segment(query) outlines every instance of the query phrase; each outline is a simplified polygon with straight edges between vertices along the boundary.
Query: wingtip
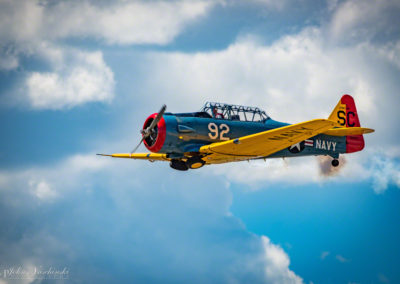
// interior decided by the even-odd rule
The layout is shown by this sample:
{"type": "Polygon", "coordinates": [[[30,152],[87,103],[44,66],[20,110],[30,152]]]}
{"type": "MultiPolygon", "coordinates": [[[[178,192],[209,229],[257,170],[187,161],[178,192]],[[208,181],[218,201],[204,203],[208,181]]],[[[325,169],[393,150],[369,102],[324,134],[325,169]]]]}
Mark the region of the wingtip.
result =
{"type": "Polygon", "coordinates": [[[99,153],[95,155],[104,156],[110,156],[110,157],[113,155],[107,154],[103,154],[99,153]]]}

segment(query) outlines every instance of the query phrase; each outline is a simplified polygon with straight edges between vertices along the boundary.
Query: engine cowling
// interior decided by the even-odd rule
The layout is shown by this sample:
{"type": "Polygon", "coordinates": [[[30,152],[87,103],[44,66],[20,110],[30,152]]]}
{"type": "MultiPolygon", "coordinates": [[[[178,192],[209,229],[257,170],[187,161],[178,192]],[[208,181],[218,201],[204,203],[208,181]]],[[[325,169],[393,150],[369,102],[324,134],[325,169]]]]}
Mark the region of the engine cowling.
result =
{"type": "MultiPolygon", "coordinates": [[[[150,151],[152,152],[156,152],[160,151],[164,144],[166,137],[166,124],[163,116],[152,131],[150,135],[146,138],[144,140],[145,147],[150,151]]],[[[155,118],[157,115],[157,113],[154,113],[147,118],[143,126],[143,130],[147,128],[155,118]]]]}

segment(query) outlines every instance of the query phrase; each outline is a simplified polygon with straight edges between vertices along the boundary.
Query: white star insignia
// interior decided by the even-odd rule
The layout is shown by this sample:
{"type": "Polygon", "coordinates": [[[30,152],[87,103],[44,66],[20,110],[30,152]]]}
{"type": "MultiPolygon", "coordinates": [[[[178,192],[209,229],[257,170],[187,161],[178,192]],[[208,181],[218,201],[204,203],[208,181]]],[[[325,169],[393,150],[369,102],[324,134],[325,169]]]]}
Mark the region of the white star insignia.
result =
{"type": "Polygon", "coordinates": [[[293,144],[290,148],[291,151],[293,148],[297,148],[300,153],[301,149],[300,142],[299,143],[293,144]]]}

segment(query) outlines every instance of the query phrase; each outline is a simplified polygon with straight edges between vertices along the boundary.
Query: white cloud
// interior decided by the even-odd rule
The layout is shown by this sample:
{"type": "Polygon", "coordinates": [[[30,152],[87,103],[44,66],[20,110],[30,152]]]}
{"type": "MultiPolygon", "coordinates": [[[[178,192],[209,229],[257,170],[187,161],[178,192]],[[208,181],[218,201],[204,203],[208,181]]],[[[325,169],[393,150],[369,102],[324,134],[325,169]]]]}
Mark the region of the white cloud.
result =
{"type": "MultiPolygon", "coordinates": [[[[66,190],[70,191],[81,186],[80,182],[89,181],[93,174],[100,172],[110,165],[110,159],[99,159],[96,155],[75,155],[51,167],[37,167],[16,171],[6,171],[0,172],[0,188],[3,192],[13,194],[13,188],[18,187],[21,191],[15,201],[19,202],[18,198],[25,198],[26,194],[31,195],[41,201],[52,201],[61,198],[66,194],[66,190]]],[[[81,188],[85,188],[84,184],[81,188]]]]}
{"type": "Polygon", "coordinates": [[[56,47],[45,43],[43,43],[36,47],[41,57],[52,65],[52,72],[30,72],[26,79],[26,90],[29,103],[33,109],[56,109],[69,108],[89,102],[107,102],[111,101],[114,95],[114,78],[113,73],[104,61],[101,51],[93,52],[86,52],[69,48],[56,47]]]}
{"type": "MultiPolygon", "coordinates": [[[[281,158],[244,162],[240,162],[218,165],[214,165],[206,168],[202,171],[206,175],[211,175],[224,176],[228,181],[247,185],[254,190],[261,188],[267,188],[279,184],[291,185],[293,184],[298,185],[312,183],[323,184],[331,181],[340,179],[341,182],[351,182],[372,179],[375,177],[371,168],[376,166],[374,162],[368,166],[368,155],[357,157],[347,157],[345,164],[341,158],[342,163],[340,170],[336,170],[328,174],[321,172],[320,160],[313,156],[307,157],[280,159],[281,158]]],[[[326,158],[328,164],[330,165],[332,158],[326,158]]]]}
{"type": "Polygon", "coordinates": [[[51,40],[72,37],[88,37],[97,38],[111,44],[165,44],[173,40],[184,28],[187,24],[204,15],[216,2],[206,1],[116,1],[111,3],[91,1],[60,1],[52,3],[35,1],[9,1],[1,2],[0,17],[0,40],[6,39],[19,42],[39,40],[51,40]]]}
{"type": "Polygon", "coordinates": [[[303,283],[302,279],[289,269],[290,261],[288,255],[284,252],[282,248],[278,246],[271,243],[268,237],[262,236],[262,240],[265,251],[266,264],[265,271],[268,283],[303,283]]]}
{"type": "Polygon", "coordinates": [[[265,107],[267,112],[274,118],[292,121],[328,116],[342,94],[347,92],[354,96],[360,107],[361,116],[368,111],[373,111],[374,95],[378,88],[370,82],[368,72],[371,71],[363,56],[378,57],[369,53],[368,49],[362,47],[330,49],[325,47],[320,30],[311,28],[305,30],[297,35],[285,37],[269,46],[263,45],[252,39],[245,39],[232,44],[225,50],[214,52],[189,54],[181,53],[153,53],[149,55],[152,66],[148,84],[149,91],[162,92],[180,107],[198,107],[207,99],[253,105],[265,107]],[[361,71],[365,66],[367,71],[361,71]]]}
{"type": "Polygon", "coordinates": [[[322,182],[323,178],[319,174],[318,162],[313,157],[309,158],[287,159],[269,159],[264,162],[263,160],[244,162],[240,162],[218,165],[214,165],[204,169],[204,175],[221,175],[231,182],[235,182],[248,185],[253,188],[258,188],[262,185],[263,188],[265,188],[279,182],[290,184],[305,184],[311,182],[322,182]]]}
{"type": "Polygon", "coordinates": [[[97,1],[59,1],[52,3],[45,1],[7,1],[0,2],[0,69],[8,71],[19,67],[21,57],[26,56],[39,58],[52,64],[53,70],[43,72],[24,70],[24,74],[28,73],[26,81],[26,89],[22,90],[26,94],[20,94],[21,90],[15,90],[4,99],[2,103],[12,105],[24,103],[24,98],[28,98],[31,107],[35,109],[56,109],[71,108],[89,102],[108,102],[113,98],[114,78],[111,70],[104,61],[101,51],[94,52],[82,51],[55,44],[56,40],[74,38],[85,38],[98,39],[108,44],[126,45],[131,44],[157,44],[162,45],[171,42],[190,23],[203,16],[218,2],[203,1],[118,1],[111,3],[101,3],[97,1]]]}
{"type": "Polygon", "coordinates": [[[400,188],[400,166],[398,161],[390,159],[387,156],[377,155],[373,156],[371,166],[371,175],[373,179],[373,185],[374,191],[378,194],[383,193],[387,189],[390,184],[393,184],[399,188],[400,188]]]}

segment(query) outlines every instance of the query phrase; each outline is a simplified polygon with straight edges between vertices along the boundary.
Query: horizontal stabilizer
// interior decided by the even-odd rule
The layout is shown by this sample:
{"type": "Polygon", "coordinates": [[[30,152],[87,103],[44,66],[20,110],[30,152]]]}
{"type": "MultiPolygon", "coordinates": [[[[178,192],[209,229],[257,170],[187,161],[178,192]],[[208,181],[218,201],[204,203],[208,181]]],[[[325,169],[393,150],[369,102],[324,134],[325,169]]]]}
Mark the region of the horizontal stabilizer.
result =
{"type": "Polygon", "coordinates": [[[335,136],[344,136],[357,135],[361,135],[370,133],[374,132],[374,129],[359,127],[353,127],[349,128],[333,128],[326,131],[323,134],[335,136]]]}

